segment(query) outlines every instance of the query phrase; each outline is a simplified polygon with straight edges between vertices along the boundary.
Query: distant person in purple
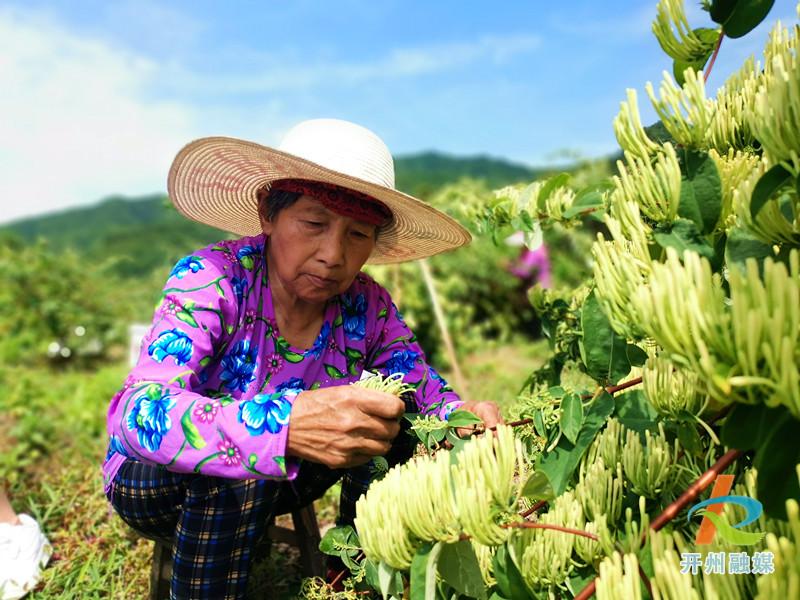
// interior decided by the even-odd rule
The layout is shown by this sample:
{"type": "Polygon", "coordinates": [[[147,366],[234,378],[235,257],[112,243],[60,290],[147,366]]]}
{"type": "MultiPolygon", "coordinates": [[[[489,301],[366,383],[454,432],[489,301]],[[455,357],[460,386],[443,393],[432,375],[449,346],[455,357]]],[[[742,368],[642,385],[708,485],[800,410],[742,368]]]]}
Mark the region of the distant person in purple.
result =
{"type": "Polygon", "coordinates": [[[543,243],[533,250],[526,245],[522,233],[518,232],[507,239],[508,244],[513,246],[520,245],[520,251],[516,259],[510,264],[508,271],[522,282],[523,288],[527,289],[538,283],[544,288],[552,287],[551,265],[546,245],[543,243]]]}

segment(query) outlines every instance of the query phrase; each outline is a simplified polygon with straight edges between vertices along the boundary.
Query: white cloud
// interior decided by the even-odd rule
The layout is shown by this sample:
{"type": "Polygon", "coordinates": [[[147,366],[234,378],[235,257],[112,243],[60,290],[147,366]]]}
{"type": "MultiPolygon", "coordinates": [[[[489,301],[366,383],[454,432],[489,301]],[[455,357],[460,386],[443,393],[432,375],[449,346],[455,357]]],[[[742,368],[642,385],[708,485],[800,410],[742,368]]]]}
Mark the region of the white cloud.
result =
{"type": "Polygon", "coordinates": [[[246,75],[215,75],[210,79],[191,73],[176,71],[173,78],[184,88],[196,91],[224,89],[228,93],[254,93],[290,89],[294,91],[306,90],[328,85],[341,85],[364,84],[372,81],[422,76],[462,67],[482,61],[490,61],[499,65],[519,55],[530,53],[541,46],[541,37],[534,35],[523,34],[495,35],[483,35],[471,42],[451,42],[393,49],[383,56],[358,62],[290,62],[284,57],[264,55],[258,60],[263,66],[258,69],[250,69],[246,75]]]}
{"type": "Polygon", "coordinates": [[[0,220],[4,221],[91,201],[112,193],[139,194],[165,189],[166,174],[172,157],[181,144],[191,138],[192,113],[179,103],[149,100],[148,94],[157,75],[158,66],[149,60],[98,41],[77,36],[45,16],[0,10],[0,136],[0,220]]]}
{"type": "Polygon", "coordinates": [[[539,36],[487,34],[472,40],[396,48],[374,58],[356,62],[323,61],[314,63],[284,60],[275,56],[262,56],[261,76],[232,74],[224,68],[208,75],[189,70],[173,57],[159,63],[140,50],[132,50],[97,32],[73,30],[48,14],[0,7],[0,223],[91,202],[112,194],[137,195],[165,190],[167,170],[176,151],[187,141],[206,134],[238,135],[272,144],[289,125],[306,116],[293,100],[300,91],[316,95],[319,86],[345,86],[381,80],[412,78],[466,67],[481,62],[500,64],[539,48],[539,36]],[[250,100],[247,110],[237,110],[237,99],[253,91],[259,95],[257,105],[250,100]]]}

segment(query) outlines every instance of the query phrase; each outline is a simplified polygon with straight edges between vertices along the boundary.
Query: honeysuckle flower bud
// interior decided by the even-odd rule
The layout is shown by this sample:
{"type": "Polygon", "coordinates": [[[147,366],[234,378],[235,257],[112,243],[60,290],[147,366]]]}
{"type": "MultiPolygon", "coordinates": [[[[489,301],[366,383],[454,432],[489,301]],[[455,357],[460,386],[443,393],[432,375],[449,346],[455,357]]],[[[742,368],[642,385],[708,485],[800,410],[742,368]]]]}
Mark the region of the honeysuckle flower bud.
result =
{"type": "Polygon", "coordinates": [[[699,377],[696,372],[683,369],[676,369],[674,363],[664,356],[650,356],[643,367],[642,374],[642,383],[645,396],[660,415],[672,418],[678,418],[684,410],[693,415],[699,415],[705,403],[704,398],[700,391],[699,377]]]}
{"type": "Polygon", "coordinates": [[[496,584],[496,580],[493,576],[492,569],[492,563],[496,547],[484,545],[479,543],[474,540],[471,540],[471,544],[472,548],[475,553],[481,572],[482,579],[488,588],[496,584]]]}
{"type": "Polygon", "coordinates": [[[624,483],[621,466],[618,462],[615,469],[606,468],[603,458],[599,458],[596,462],[588,463],[582,463],[579,475],[579,481],[574,490],[576,498],[580,501],[587,519],[594,520],[605,514],[612,523],[617,521],[621,515],[624,483]]]}
{"type": "Polygon", "coordinates": [[[755,97],[760,78],[760,67],[751,56],[745,62],[740,70],[732,75],[717,92],[715,106],[707,136],[707,143],[722,154],[727,154],[729,150],[743,150],[753,146],[755,139],[751,130],[749,120],[755,104],[755,97]]]}
{"type": "Polygon", "coordinates": [[[689,25],[686,15],[683,0],[659,0],[657,7],[656,18],[652,25],[652,31],[663,50],[672,57],[690,63],[695,61],[707,52],[708,46],[689,25]]]}
{"type": "Polygon", "coordinates": [[[607,242],[601,233],[592,248],[595,263],[593,271],[597,292],[597,296],[615,331],[627,337],[641,337],[642,331],[638,324],[632,311],[631,296],[648,278],[652,263],[649,252],[648,241],[649,227],[643,223],[639,207],[635,202],[619,201],[611,204],[605,220],[614,241],[607,242]]]}
{"type": "Polygon", "coordinates": [[[441,451],[434,456],[419,456],[390,470],[383,479],[372,484],[367,492],[356,504],[357,516],[355,522],[366,557],[378,561],[383,561],[396,568],[407,569],[418,546],[427,541],[455,542],[463,532],[481,544],[497,546],[510,536],[510,530],[500,525],[519,518],[516,511],[521,488],[528,476],[521,444],[514,436],[511,427],[499,426],[496,436],[487,435],[471,439],[458,454],[454,465],[449,452],[441,451]]]}
{"type": "Polygon", "coordinates": [[[634,202],[638,205],[642,213],[652,220],[661,223],[671,223],[677,216],[680,198],[681,172],[676,153],[672,144],[666,143],[658,148],[654,159],[649,156],[641,158],[629,153],[625,153],[625,162],[617,161],[619,176],[614,176],[615,189],[611,195],[611,203],[615,205],[622,201],[634,202]]]}
{"type": "Polygon", "coordinates": [[[625,445],[622,454],[622,464],[625,475],[631,483],[631,489],[636,493],[649,498],[657,498],[663,490],[664,483],[668,480],[672,466],[676,459],[679,449],[677,439],[672,447],[667,441],[661,422],[657,435],[646,430],[644,444],[640,439],[639,433],[631,430],[626,431],[625,445]]]}
{"type": "Polygon", "coordinates": [[[513,516],[519,498],[520,480],[524,481],[526,472],[521,445],[514,437],[512,429],[507,427],[499,427],[496,437],[484,436],[473,440],[458,454],[458,462],[451,467],[452,484],[458,492],[454,494],[459,518],[463,531],[482,544],[497,545],[505,541],[510,534],[509,529],[500,525],[513,516]]]}
{"type": "Polygon", "coordinates": [[[795,25],[790,35],[778,22],[773,30],[770,41],[765,50],[765,69],[755,96],[754,110],[751,114],[750,126],[772,164],[781,164],[795,177],[800,175],[800,57],[798,53],[800,49],[800,26],[795,25]]]}
{"type": "MultiPolygon", "coordinates": [[[[516,532],[509,542],[518,561],[521,573],[527,585],[533,590],[542,586],[559,585],[568,579],[572,570],[571,558],[576,536],[558,531],[539,529],[527,529],[516,532]]],[[[582,529],[584,525],[583,513],[580,504],[568,490],[554,500],[549,511],[540,516],[539,522],[577,529],[582,529]]]]}
{"type": "Polygon", "coordinates": [[[607,519],[605,515],[601,515],[593,521],[587,522],[584,527],[585,532],[597,535],[598,541],[582,536],[576,536],[574,543],[574,549],[576,554],[587,564],[593,564],[601,557],[609,555],[613,553],[615,549],[615,542],[614,537],[610,531],[607,523],[607,519]]]}
{"type": "Polygon", "coordinates": [[[676,549],[675,540],[670,534],[664,531],[651,531],[649,535],[649,542],[651,550],[654,576],[651,580],[654,598],[674,600],[682,599],[693,600],[701,600],[701,595],[693,586],[693,575],[689,572],[681,573],[681,564],[680,549],[676,549]]]}
{"type": "MultiPolygon", "coordinates": [[[[721,228],[728,230],[738,223],[744,207],[734,207],[734,198],[739,187],[750,178],[759,167],[760,159],[757,155],[748,151],[734,150],[730,147],[724,155],[712,148],[709,152],[709,156],[714,160],[721,180],[722,204],[720,219],[721,228]]],[[[748,193],[747,198],[746,217],[750,218],[749,201],[750,196],[748,193]]]]}
{"type": "Polygon", "coordinates": [[[730,308],[731,322],[736,350],[734,354],[737,375],[729,376],[729,384],[739,388],[738,399],[749,402],[763,402],[769,406],[782,405],[800,419],[800,368],[798,338],[800,327],[800,252],[792,250],[788,258],[788,266],[781,262],[765,260],[759,273],[759,264],[754,260],[749,260],[745,269],[732,268],[729,275],[731,304],[730,308]]]}
{"type": "Polygon", "coordinates": [[[601,460],[606,464],[615,466],[621,462],[622,454],[622,447],[624,443],[626,429],[617,419],[612,417],[607,420],[606,425],[600,434],[596,436],[586,456],[585,461],[589,464],[601,460]]]}
{"type": "Polygon", "coordinates": [[[715,109],[714,101],[706,98],[702,73],[688,68],[685,73],[685,82],[682,87],[677,86],[669,73],[665,72],[659,90],[660,99],[656,97],[652,84],[648,82],[645,88],[656,112],[661,119],[664,126],[673,137],[678,144],[695,148],[705,148],[707,136],[715,109]]]}
{"type": "Polygon", "coordinates": [[[639,111],[636,90],[628,88],[626,92],[627,100],[620,103],[620,112],[613,120],[614,131],[618,142],[624,151],[641,160],[647,160],[651,154],[655,154],[661,147],[650,139],[643,128],[639,111]]]}
{"type": "Polygon", "coordinates": [[[610,557],[606,557],[599,565],[599,575],[596,586],[596,596],[598,600],[618,600],[623,598],[627,600],[641,600],[642,596],[641,591],[642,587],[639,572],[639,564],[635,554],[625,554],[623,558],[619,553],[615,552],[610,557]]]}
{"type": "Polygon", "coordinates": [[[765,243],[771,245],[787,243],[795,244],[800,237],[800,201],[795,190],[790,189],[765,203],[754,219],[751,213],[751,198],[757,182],[770,167],[767,157],[752,162],[753,166],[748,171],[742,163],[738,181],[731,182],[731,194],[733,209],[736,219],[736,225],[746,230],[765,243]]]}
{"type": "Polygon", "coordinates": [[[773,533],[768,533],[765,539],[766,549],[773,553],[774,573],[759,578],[757,582],[758,594],[757,599],[762,600],[773,598],[791,598],[800,588],[800,509],[796,500],[792,499],[786,503],[790,535],[778,537],[773,533]]]}
{"type": "Polygon", "coordinates": [[[646,509],[646,500],[644,496],[639,496],[638,501],[638,518],[634,519],[634,510],[630,507],[626,508],[625,513],[625,518],[621,532],[618,535],[618,547],[626,552],[637,553],[642,547],[643,534],[648,530],[650,522],[649,516],[646,509]]]}

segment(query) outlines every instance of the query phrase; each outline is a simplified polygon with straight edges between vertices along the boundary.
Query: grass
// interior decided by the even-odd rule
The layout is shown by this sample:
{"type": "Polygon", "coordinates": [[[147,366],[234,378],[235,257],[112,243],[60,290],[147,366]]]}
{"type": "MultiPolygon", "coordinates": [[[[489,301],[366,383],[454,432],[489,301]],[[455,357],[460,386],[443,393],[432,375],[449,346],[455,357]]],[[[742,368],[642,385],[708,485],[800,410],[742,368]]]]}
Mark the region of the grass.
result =
{"type": "MultiPolygon", "coordinates": [[[[18,512],[27,512],[39,521],[54,547],[54,554],[40,584],[30,598],[34,600],[112,598],[145,598],[148,592],[152,542],[140,538],[110,511],[102,489],[100,467],[105,451],[105,415],[108,401],[125,377],[126,367],[120,364],[103,367],[92,373],[73,371],[56,372],[30,368],[0,368],[0,475],[18,512]]],[[[461,366],[467,381],[468,397],[475,400],[494,400],[503,407],[513,402],[521,383],[530,371],[541,363],[547,347],[539,342],[487,348],[464,359],[461,366]]],[[[265,552],[253,565],[250,592],[253,597],[281,600],[296,597],[301,579],[297,550],[277,544],[269,554],[265,552]]],[[[338,506],[338,490],[332,488],[316,505],[317,517],[323,530],[334,522],[338,506]]]]}

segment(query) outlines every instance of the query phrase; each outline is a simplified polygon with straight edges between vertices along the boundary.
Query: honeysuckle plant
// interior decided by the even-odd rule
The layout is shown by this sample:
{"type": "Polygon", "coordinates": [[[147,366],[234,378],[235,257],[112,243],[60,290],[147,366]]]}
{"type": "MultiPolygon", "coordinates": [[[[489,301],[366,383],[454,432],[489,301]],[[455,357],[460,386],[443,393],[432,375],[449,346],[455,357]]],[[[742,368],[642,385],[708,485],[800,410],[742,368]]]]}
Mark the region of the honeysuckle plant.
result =
{"type": "Polygon", "coordinates": [[[496,192],[472,210],[479,230],[497,239],[513,228],[535,240],[546,227],[602,225],[592,248],[593,276],[574,290],[534,290],[529,294],[551,344],[552,357],[523,383],[518,402],[509,410],[512,421],[490,433],[477,427],[473,439],[447,450],[447,425],[418,422],[417,433],[431,451],[391,470],[358,501],[356,526],[336,551],[352,561],[348,594],[414,599],[645,598],[790,598],[800,589],[800,289],[800,26],[775,24],[760,59],[751,58],[713,95],[705,83],[725,37],[743,37],[764,19],[773,4],[768,0],[715,0],[704,3],[711,26],[691,28],[682,0],[659,0],[652,32],[675,66],[656,87],[648,83],[645,96],[628,89],[613,127],[622,151],[616,174],[604,183],[581,188],[566,174],[496,192]],[[702,570],[696,575],[681,572],[681,552],[693,551],[699,521],[686,513],[723,471],[737,476],[732,493],[760,500],[765,512],[747,527],[731,529],[742,517],[729,505],[712,522],[737,534],[718,538],[703,551],[737,553],[744,538],[751,553],[771,552],[773,573],[724,575],[702,570]],[[661,121],[644,128],[637,102],[647,96],[661,121]]]}

